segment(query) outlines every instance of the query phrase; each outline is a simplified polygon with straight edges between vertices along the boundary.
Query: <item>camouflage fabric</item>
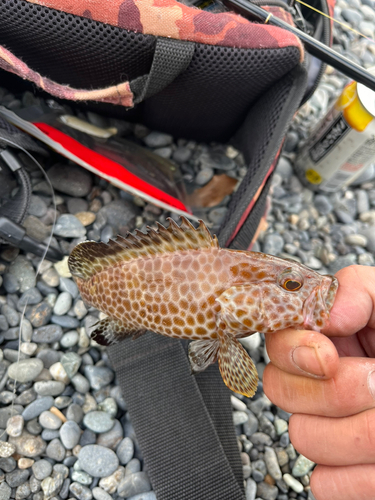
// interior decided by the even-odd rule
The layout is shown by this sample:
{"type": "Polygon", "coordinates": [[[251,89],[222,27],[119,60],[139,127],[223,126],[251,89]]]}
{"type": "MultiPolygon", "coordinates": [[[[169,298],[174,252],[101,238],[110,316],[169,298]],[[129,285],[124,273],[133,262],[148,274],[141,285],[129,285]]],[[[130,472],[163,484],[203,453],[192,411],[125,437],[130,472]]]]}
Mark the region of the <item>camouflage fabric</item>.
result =
{"type": "Polygon", "coordinates": [[[293,46],[300,48],[302,62],[303,58],[303,51],[302,44],[296,36],[289,32],[276,27],[264,24],[255,24],[232,12],[212,13],[189,7],[174,0],[89,0],[83,1],[61,0],[27,0],[31,3],[41,5],[75,15],[84,17],[139,33],[184,40],[206,44],[250,49],[265,48],[273,49],[293,46]]]}
{"type": "Polygon", "coordinates": [[[117,85],[102,89],[92,90],[74,89],[68,86],[59,84],[49,79],[30,69],[28,66],[2,46],[0,46],[0,68],[17,75],[32,82],[45,91],[59,98],[77,101],[90,101],[90,100],[132,107],[133,105],[133,94],[130,89],[129,82],[123,82],[117,85]]]}

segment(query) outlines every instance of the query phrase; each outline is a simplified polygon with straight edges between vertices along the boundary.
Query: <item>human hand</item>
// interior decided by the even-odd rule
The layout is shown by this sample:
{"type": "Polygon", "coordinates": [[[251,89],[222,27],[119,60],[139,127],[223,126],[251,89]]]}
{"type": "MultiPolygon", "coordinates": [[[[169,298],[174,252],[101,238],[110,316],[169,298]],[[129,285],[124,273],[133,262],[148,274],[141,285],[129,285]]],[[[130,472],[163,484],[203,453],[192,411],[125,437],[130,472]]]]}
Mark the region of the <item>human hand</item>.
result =
{"type": "Polygon", "coordinates": [[[266,335],[266,348],[271,361],[266,367],[263,377],[263,387],[266,394],[276,405],[293,414],[289,421],[289,432],[292,443],[299,452],[318,464],[311,477],[311,488],[317,500],[369,500],[375,497],[375,267],[351,266],[338,272],[339,287],[331,314],[329,323],[322,333],[289,329],[266,335]]]}

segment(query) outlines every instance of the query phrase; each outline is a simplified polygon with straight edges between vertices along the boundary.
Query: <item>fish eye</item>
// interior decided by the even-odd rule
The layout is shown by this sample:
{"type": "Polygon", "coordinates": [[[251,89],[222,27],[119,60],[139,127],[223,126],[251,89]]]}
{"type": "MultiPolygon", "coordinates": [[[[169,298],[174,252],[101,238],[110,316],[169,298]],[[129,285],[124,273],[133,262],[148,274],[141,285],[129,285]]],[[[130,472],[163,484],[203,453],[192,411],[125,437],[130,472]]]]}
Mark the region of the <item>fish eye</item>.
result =
{"type": "Polygon", "coordinates": [[[296,291],[300,289],[303,285],[303,277],[298,273],[289,268],[288,267],[281,275],[279,281],[279,285],[284,289],[288,291],[296,291]]]}

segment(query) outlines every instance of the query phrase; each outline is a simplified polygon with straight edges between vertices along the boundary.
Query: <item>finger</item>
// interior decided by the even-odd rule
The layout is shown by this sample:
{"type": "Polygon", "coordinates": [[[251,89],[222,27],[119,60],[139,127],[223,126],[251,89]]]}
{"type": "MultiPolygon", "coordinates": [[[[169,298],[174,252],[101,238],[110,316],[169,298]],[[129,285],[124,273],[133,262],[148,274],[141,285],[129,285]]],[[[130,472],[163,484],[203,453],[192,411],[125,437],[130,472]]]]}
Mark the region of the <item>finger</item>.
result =
{"type": "Polygon", "coordinates": [[[375,268],[367,266],[359,266],[355,265],[340,270],[336,275],[339,282],[339,286],[331,312],[329,322],[323,331],[330,336],[352,335],[362,329],[367,325],[371,328],[375,328],[375,268]]]}
{"type": "Polygon", "coordinates": [[[337,351],[333,343],[324,335],[316,332],[303,330],[286,329],[281,331],[265,335],[267,352],[273,364],[282,370],[291,374],[325,378],[330,378],[334,376],[338,368],[339,362],[337,351]]]}
{"type": "Polygon", "coordinates": [[[357,465],[341,467],[317,466],[313,472],[310,482],[311,488],[316,500],[373,500],[375,497],[375,464],[369,465],[357,465]]]}
{"type": "Polygon", "coordinates": [[[263,375],[263,387],[266,394],[272,402],[290,413],[305,413],[315,415],[338,417],[348,416],[375,407],[374,397],[375,393],[375,360],[367,358],[340,358],[338,370],[333,378],[325,380],[300,376],[284,372],[271,363],[267,365],[263,375]]]}
{"type": "Polygon", "coordinates": [[[294,447],[303,455],[313,461],[322,465],[341,466],[371,463],[375,464],[375,409],[371,409],[349,417],[337,418],[298,414],[293,414],[289,420],[289,434],[294,447]]]}

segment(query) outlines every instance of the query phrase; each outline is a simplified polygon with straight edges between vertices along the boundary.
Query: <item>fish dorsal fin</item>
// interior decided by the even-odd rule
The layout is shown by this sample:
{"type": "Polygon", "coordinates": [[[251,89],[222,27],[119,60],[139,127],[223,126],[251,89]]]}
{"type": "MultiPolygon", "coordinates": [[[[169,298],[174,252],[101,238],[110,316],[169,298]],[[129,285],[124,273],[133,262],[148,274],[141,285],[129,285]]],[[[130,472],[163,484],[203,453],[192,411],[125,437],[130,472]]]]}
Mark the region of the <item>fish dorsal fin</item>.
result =
{"type": "Polygon", "coordinates": [[[147,227],[147,233],[136,230],[135,235],[130,233],[125,237],[118,236],[116,240],[111,240],[107,243],[91,241],[86,241],[77,245],[70,254],[68,262],[71,274],[82,279],[87,279],[109,267],[114,266],[118,263],[152,255],[185,250],[219,248],[217,237],[212,237],[204,222],[200,220],[197,230],[185,217],[181,217],[182,221],[180,226],[172,219],[167,219],[170,223],[167,229],[157,221],[157,230],[147,227]]]}

